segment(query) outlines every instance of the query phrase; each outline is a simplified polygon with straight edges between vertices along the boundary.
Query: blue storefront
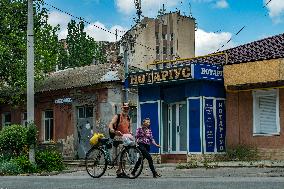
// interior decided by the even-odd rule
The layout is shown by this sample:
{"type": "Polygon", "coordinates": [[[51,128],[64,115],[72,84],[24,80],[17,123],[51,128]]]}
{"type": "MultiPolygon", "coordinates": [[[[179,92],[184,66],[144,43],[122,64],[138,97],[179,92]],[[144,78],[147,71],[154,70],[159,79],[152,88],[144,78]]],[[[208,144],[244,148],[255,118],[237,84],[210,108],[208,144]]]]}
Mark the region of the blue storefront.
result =
{"type": "Polygon", "coordinates": [[[225,151],[225,91],[223,83],[223,71],[222,66],[211,64],[202,64],[192,63],[158,69],[132,73],[129,76],[129,86],[138,88],[139,99],[138,106],[138,121],[148,117],[151,119],[151,127],[155,140],[161,144],[161,149],[154,147],[150,148],[152,153],[167,154],[194,154],[221,153],[225,151]]]}

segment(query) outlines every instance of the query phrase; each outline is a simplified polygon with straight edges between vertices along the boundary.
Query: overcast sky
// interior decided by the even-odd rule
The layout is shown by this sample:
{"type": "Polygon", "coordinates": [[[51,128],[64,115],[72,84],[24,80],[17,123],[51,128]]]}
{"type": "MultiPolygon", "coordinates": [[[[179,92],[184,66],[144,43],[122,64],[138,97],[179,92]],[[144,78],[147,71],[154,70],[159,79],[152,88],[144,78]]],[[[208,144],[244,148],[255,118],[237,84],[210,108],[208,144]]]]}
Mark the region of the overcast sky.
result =
{"type": "MultiPolygon", "coordinates": [[[[284,0],[257,0],[142,0],[142,7],[143,15],[149,17],[155,17],[159,9],[165,4],[166,10],[169,11],[181,10],[181,14],[192,15],[196,20],[198,27],[196,33],[196,55],[202,55],[214,52],[224,44],[226,44],[224,48],[228,48],[243,44],[282,33],[284,33],[284,0]],[[235,35],[244,25],[246,27],[237,35],[235,35]],[[227,45],[226,43],[232,36],[232,40],[227,45]],[[269,5],[265,6],[268,1],[269,5]]],[[[86,25],[86,32],[99,41],[115,41],[115,35],[94,27],[95,25],[113,32],[118,28],[120,36],[134,24],[133,19],[135,16],[135,11],[134,0],[45,0],[45,2],[75,16],[80,17],[91,23],[86,25]]],[[[49,23],[55,26],[58,24],[62,27],[59,33],[59,38],[65,38],[67,34],[67,25],[72,17],[53,8],[46,5],[49,10],[49,23]]]]}

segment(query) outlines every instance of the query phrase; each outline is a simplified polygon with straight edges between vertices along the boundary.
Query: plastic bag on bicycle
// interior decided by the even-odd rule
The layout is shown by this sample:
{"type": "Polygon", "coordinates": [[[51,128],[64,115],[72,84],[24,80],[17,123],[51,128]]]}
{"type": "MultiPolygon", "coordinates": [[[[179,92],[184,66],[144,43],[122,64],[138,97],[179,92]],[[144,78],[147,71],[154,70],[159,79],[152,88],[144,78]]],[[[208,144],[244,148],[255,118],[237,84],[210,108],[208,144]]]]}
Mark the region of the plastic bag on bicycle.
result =
{"type": "Polygon", "coordinates": [[[93,145],[97,145],[99,141],[99,139],[104,137],[104,135],[100,133],[94,133],[93,137],[90,139],[90,144],[93,145]]]}
{"type": "Polygon", "coordinates": [[[123,134],[122,138],[123,142],[123,145],[126,146],[134,146],[135,145],[135,141],[134,137],[130,134],[123,134]]]}

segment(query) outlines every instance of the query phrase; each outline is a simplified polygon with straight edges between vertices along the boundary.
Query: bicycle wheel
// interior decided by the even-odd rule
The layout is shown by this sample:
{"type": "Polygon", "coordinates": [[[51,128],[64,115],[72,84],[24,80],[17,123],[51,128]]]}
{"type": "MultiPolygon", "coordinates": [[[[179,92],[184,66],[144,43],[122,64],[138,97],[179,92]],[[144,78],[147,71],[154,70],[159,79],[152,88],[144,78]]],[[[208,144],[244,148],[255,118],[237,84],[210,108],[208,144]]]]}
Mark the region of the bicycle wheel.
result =
{"type": "Polygon", "coordinates": [[[137,178],[141,173],[143,168],[143,157],[142,153],[137,146],[128,146],[128,147],[124,147],[123,151],[121,152],[120,161],[122,165],[122,169],[128,178],[133,179],[137,178]]]}
{"type": "Polygon", "coordinates": [[[107,162],[105,158],[105,154],[103,150],[99,148],[91,148],[87,153],[85,158],[85,162],[86,170],[89,175],[94,178],[98,178],[102,176],[105,172],[107,168],[107,162]]]}

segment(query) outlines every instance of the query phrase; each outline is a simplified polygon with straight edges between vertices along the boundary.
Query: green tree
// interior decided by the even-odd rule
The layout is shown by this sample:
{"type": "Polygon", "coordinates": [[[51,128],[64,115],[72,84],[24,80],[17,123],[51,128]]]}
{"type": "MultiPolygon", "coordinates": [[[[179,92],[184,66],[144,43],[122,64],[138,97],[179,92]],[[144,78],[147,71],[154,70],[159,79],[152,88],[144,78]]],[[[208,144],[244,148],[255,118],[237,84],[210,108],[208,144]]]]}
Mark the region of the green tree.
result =
{"type": "MultiPolygon", "coordinates": [[[[0,87],[2,94],[0,92],[0,102],[4,102],[14,104],[18,104],[24,102],[23,94],[25,94],[26,88],[26,68],[27,64],[26,60],[27,52],[27,0],[0,0],[0,79],[0,87]]],[[[35,80],[39,80],[43,78],[44,74],[55,69],[56,62],[58,58],[58,52],[59,48],[57,32],[59,28],[50,26],[47,22],[48,14],[47,16],[47,11],[43,6],[43,0],[34,0],[34,18],[35,50],[35,80]]]]}
{"type": "MultiPolygon", "coordinates": [[[[102,62],[102,63],[106,61],[106,59],[102,52],[101,46],[95,41],[95,39],[88,36],[84,30],[85,26],[83,21],[81,21],[77,24],[74,20],[71,20],[68,24],[68,33],[66,41],[67,42],[68,50],[68,55],[67,61],[61,61],[61,64],[59,64],[61,69],[71,67],[78,67],[92,64],[94,60],[96,60],[102,62]]],[[[66,54],[61,54],[61,57],[66,58],[66,54]]]]}

